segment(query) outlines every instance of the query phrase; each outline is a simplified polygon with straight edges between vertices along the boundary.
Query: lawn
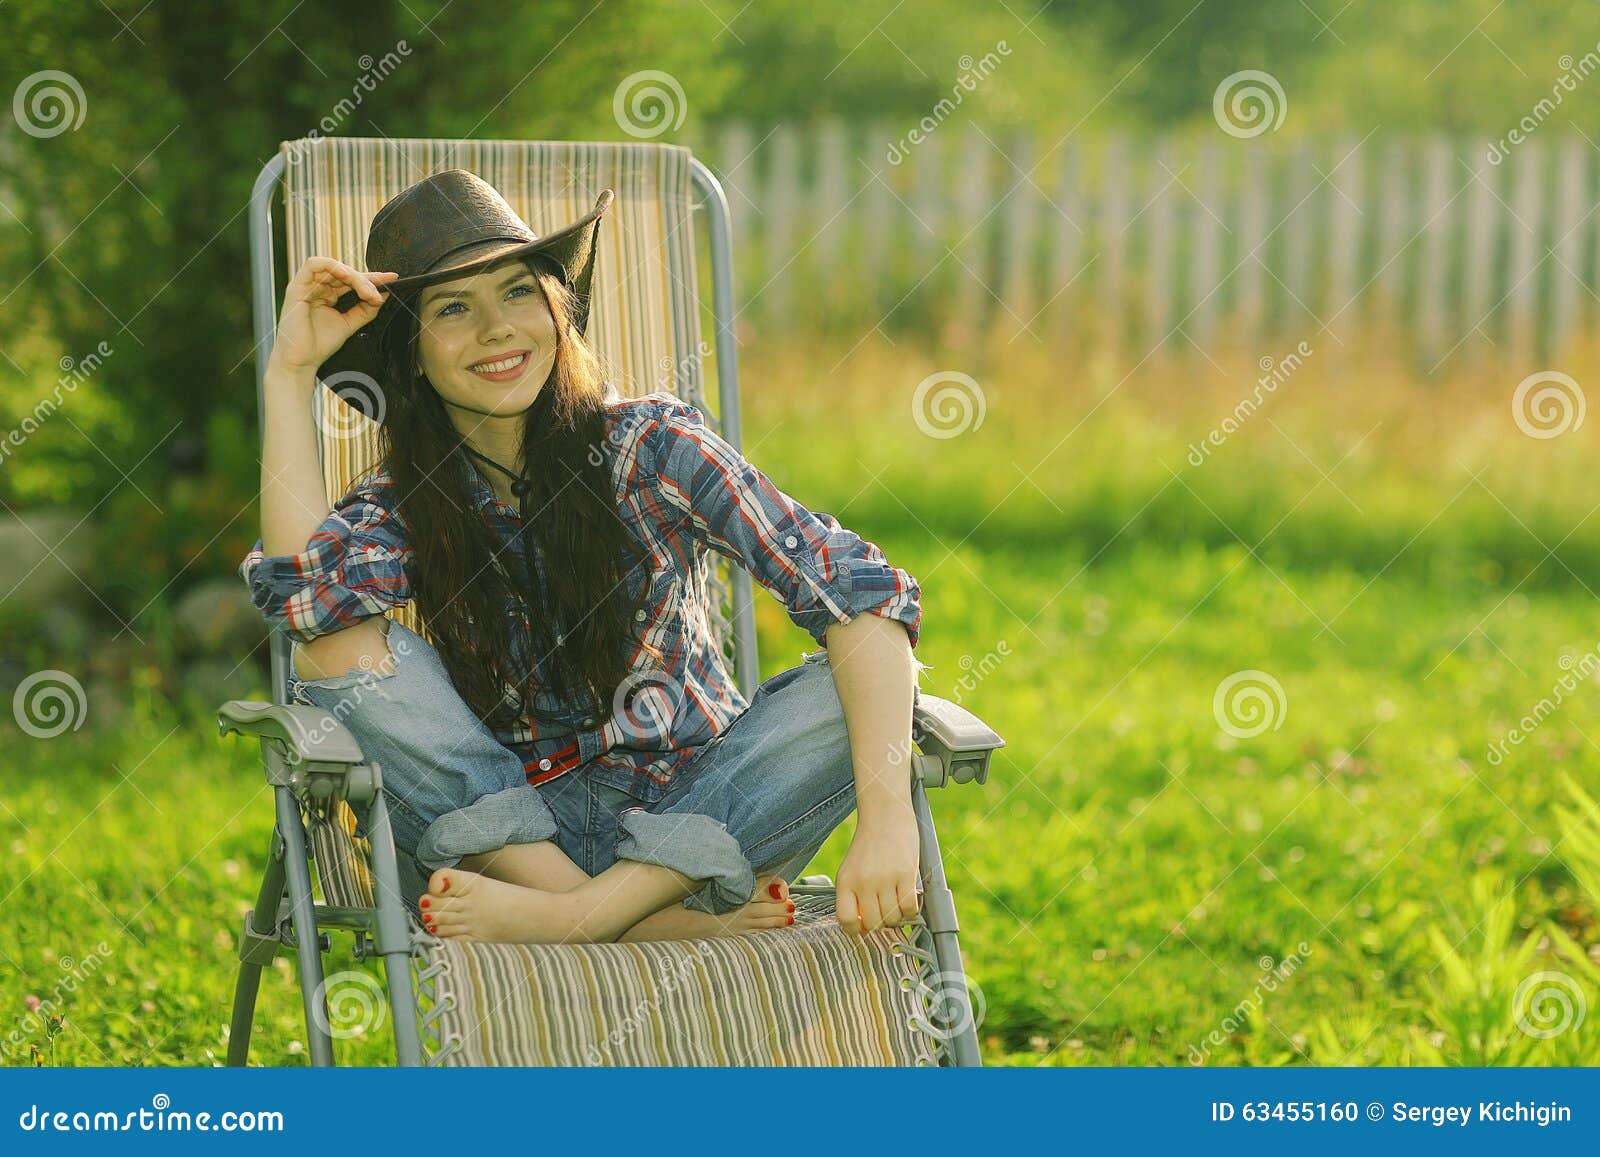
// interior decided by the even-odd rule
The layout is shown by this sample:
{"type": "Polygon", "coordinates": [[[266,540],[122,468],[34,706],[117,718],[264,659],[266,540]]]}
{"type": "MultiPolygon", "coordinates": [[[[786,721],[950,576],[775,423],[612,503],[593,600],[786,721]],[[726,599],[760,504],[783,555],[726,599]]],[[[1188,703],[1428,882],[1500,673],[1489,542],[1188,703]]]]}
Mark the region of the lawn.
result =
{"type": "MultiPolygon", "coordinates": [[[[841,391],[837,408],[795,400],[795,360],[752,367],[746,451],[794,495],[860,529],[923,583],[925,690],[962,699],[1007,737],[987,785],[952,788],[934,798],[972,976],[981,992],[986,1061],[1017,1064],[1600,1063],[1600,1039],[1575,1029],[1600,996],[1600,811],[1581,802],[1600,793],[1591,675],[1597,641],[1581,465],[1585,448],[1484,433],[1502,399],[1458,404],[1444,423],[1401,389],[1366,407],[1306,391],[1197,468],[1182,447],[1209,426],[1227,382],[1199,382],[1181,407],[1140,407],[1139,382],[1111,397],[1094,379],[1061,400],[1045,394],[1037,366],[995,375],[985,425],[946,441],[906,432],[901,403],[841,391]],[[1490,747],[1530,712],[1543,719],[1495,759],[1490,747]],[[1241,671],[1266,698],[1216,696],[1241,671]]],[[[59,1064],[210,1064],[223,1056],[236,926],[252,899],[271,830],[271,804],[249,744],[219,741],[202,708],[177,709],[136,684],[117,730],[89,728],[45,741],[3,731],[9,788],[0,804],[0,833],[13,865],[0,987],[0,1062],[29,1064],[28,1045],[59,1064]],[[66,1020],[52,1038],[29,1012],[27,996],[58,999],[66,1020]]],[[[281,956],[264,984],[253,1056],[263,1063],[305,1063],[291,963],[281,956]]],[[[760,611],[764,674],[795,663],[806,640],[763,595],[760,611]]],[[[390,1043],[385,1031],[337,1044],[341,1061],[383,1063],[390,1043]]],[[[886,373],[887,355],[841,374],[860,390],[886,373]]],[[[348,938],[336,933],[330,969],[352,967],[348,938]]],[[[849,836],[841,829],[817,865],[831,871],[849,836]]]]}

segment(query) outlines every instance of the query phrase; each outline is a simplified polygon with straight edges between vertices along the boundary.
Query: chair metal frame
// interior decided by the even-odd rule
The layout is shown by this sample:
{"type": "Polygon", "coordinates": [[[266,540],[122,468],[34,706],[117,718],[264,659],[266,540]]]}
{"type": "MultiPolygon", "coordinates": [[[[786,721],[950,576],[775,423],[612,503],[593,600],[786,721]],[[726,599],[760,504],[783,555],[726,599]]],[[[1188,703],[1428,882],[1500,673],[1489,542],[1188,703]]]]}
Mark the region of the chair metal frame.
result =
{"type": "MultiPolygon", "coordinates": [[[[219,732],[250,734],[261,741],[264,771],[275,796],[276,822],[256,906],[245,916],[238,943],[240,966],[233,1005],[227,1064],[246,1064],[261,973],[282,946],[295,949],[312,1066],[334,1065],[321,953],[332,950],[328,928],[352,931],[356,959],[382,959],[400,1066],[426,1064],[411,964],[434,939],[410,916],[401,897],[398,866],[379,765],[365,762],[354,739],[330,713],[288,703],[288,677],[292,643],[286,633],[273,631],[270,641],[272,703],[233,701],[218,708],[219,732]],[[302,807],[326,807],[340,800],[367,803],[375,908],[351,908],[315,902],[310,873],[311,856],[302,807]]],[[[944,1040],[943,1057],[950,1064],[976,1067],[981,1061],[958,937],[958,924],[925,788],[987,779],[989,755],[1005,742],[973,714],[949,701],[920,694],[908,771],[919,832],[924,905],[908,949],[927,962],[935,982],[924,995],[930,1007],[927,1030],[944,1040]]],[[[692,179],[708,217],[721,433],[735,447],[741,446],[730,223],[727,199],[716,176],[699,159],[691,159],[692,179]]],[[[264,377],[275,334],[278,303],[274,272],[273,198],[283,185],[286,160],[281,150],[261,168],[248,205],[258,412],[264,417],[264,377]]],[[[738,566],[731,567],[736,679],[747,699],[759,685],[752,579],[738,566]]],[[[805,877],[794,890],[831,892],[826,877],[805,877]]]]}

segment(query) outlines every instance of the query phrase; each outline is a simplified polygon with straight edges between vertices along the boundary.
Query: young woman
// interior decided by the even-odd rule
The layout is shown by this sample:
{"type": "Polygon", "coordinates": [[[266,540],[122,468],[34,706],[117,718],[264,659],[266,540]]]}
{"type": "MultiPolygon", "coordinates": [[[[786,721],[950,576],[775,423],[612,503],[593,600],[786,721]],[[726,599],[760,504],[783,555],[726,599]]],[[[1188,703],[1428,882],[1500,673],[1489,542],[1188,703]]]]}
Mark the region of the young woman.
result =
{"type": "Polygon", "coordinates": [[[511,942],[610,941],[724,934],[794,922],[786,885],[854,807],[859,826],[837,875],[839,922],[860,934],[909,919],[918,911],[918,833],[910,803],[910,725],[916,690],[919,586],[870,543],[790,498],[704,424],[698,410],[664,393],[625,401],[608,387],[582,334],[588,279],[527,248],[508,260],[433,262],[451,277],[393,294],[399,271],[362,272],[329,257],[310,257],[288,285],[266,377],[261,540],[240,567],[259,609],[297,640],[291,680],[296,697],[334,712],[380,766],[409,899],[435,934],[511,942]],[[319,369],[373,319],[369,334],[381,366],[383,460],[329,511],[318,465],[312,398],[319,369]],[[824,648],[765,682],[747,703],[722,666],[705,599],[710,549],[744,566],[824,648]],[[382,613],[415,599],[432,643],[382,613]]]}

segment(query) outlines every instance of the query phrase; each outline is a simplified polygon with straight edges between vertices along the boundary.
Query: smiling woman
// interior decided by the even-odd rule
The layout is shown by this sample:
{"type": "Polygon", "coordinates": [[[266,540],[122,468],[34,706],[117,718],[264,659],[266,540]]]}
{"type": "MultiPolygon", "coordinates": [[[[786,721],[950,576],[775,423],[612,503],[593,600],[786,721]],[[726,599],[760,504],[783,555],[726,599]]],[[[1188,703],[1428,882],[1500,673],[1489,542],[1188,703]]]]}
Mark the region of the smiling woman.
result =
{"type": "Polygon", "coordinates": [[[862,818],[838,879],[839,920],[856,932],[900,922],[918,912],[918,841],[903,753],[909,751],[920,588],[872,544],[789,497],[671,394],[619,399],[584,338],[596,226],[610,191],[586,221],[538,241],[491,187],[458,169],[412,185],[378,212],[367,256],[398,255],[390,270],[364,274],[329,258],[311,257],[290,284],[266,380],[262,541],[240,567],[261,613],[299,640],[291,683],[298,697],[334,711],[384,770],[384,788],[414,907],[438,935],[517,941],[711,936],[794,922],[786,885],[855,806],[862,818]],[[713,551],[745,567],[824,648],[743,697],[708,632],[687,629],[715,612],[703,604],[713,551]],[[380,466],[358,481],[331,512],[321,497],[310,402],[315,382],[353,373],[371,378],[387,400],[380,466]],[[428,640],[388,620],[383,612],[415,600],[428,640]]]}

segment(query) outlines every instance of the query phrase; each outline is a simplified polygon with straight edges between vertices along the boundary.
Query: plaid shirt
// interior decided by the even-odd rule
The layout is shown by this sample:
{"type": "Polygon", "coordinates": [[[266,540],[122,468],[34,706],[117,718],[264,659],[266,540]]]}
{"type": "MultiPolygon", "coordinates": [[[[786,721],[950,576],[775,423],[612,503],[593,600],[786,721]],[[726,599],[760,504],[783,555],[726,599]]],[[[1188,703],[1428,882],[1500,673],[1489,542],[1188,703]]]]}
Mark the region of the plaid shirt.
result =
{"type": "MultiPolygon", "coordinates": [[[[609,720],[590,717],[548,693],[535,692],[534,709],[498,738],[522,757],[529,782],[536,785],[587,764],[586,773],[648,802],[660,798],[677,770],[746,708],[747,702],[723,665],[705,592],[714,577],[707,548],[739,564],[784,604],[791,619],[825,648],[825,629],[867,611],[903,623],[915,648],[921,618],[920,587],[910,574],[889,564],[877,546],[843,527],[829,514],[812,512],[785,494],[704,422],[699,410],[667,393],[609,403],[605,444],[621,514],[649,560],[647,609],[637,612],[643,639],[662,651],[665,667],[638,646],[609,720]]],[[[405,566],[410,554],[392,480],[377,470],[352,487],[298,555],[264,557],[259,540],[239,569],[265,619],[305,642],[404,604],[413,597],[405,566]]],[[[478,511],[502,542],[510,543],[520,524],[517,509],[499,500],[483,476],[462,457],[478,511]]],[[[516,607],[507,605],[508,629],[526,632],[516,607]]]]}

